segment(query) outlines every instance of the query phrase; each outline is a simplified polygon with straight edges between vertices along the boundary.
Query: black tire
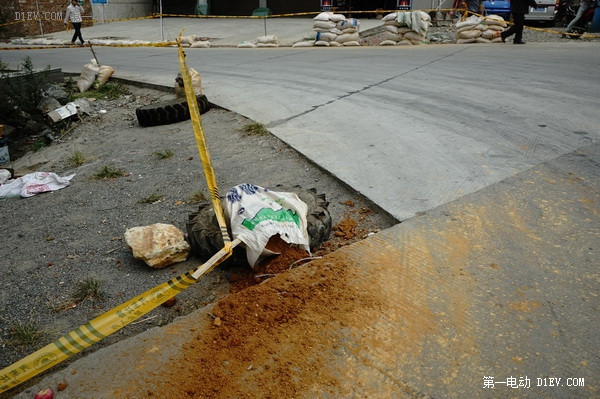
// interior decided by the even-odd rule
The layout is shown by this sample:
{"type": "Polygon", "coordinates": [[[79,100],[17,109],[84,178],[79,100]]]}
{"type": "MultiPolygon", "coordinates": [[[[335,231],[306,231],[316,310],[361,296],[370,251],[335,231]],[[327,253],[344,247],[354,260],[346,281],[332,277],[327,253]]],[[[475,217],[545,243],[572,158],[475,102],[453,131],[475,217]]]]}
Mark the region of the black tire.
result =
{"type": "MultiPolygon", "coordinates": [[[[172,100],[148,105],[136,109],[136,114],[139,124],[145,127],[162,125],[174,123],[190,119],[189,109],[185,97],[172,100]]],[[[202,114],[208,111],[212,107],[204,94],[197,95],[197,100],[200,112],[202,114]]]]}
{"type": "MultiPolygon", "coordinates": [[[[207,260],[221,249],[224,244],[214,209],[208,201],[199,205],[198,211],[189,215],[186,227],[189,242],[193,254],[203,261],[207,260]]],[[[328,208],[329,203],[326,199],[325,194],[318,194],[316,189],[304,189],[300,187],[289,187],[277,186],[273,191],[288,192],[294,192],[308,206],[307,219],[307,229],[310,239],[310,251],[316,251],[323,243],[331,237],[332,231],[332,220],[328,208]]],[[[236,247],[231,258],[226,263],[247,263],[245,252],[244,248],[236,247]]],[[[231,235],[231,230],[228,222],[228,230],[231,235]]]]}

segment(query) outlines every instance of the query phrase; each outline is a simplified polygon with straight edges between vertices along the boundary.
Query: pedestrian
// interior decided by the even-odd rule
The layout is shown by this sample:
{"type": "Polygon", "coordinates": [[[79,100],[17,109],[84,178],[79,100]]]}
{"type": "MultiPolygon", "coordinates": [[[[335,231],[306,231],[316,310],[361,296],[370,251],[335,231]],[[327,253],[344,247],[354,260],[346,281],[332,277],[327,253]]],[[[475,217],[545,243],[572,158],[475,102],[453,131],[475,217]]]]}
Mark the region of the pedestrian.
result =
{"type": "MultiPolygon", "coordinates": [[[[569,23],[565,29],[565,32],[569,33],[573,32],[573,28],[583,15],[588,9],[592,8],[593,2],[595,0],[580,0],[579,6],[576,15],[573,20],[569,23]]],[[[565,33],[564,35],[563,33],[562,37],[566,37],[565,33]]]]}
{"type": "Polygon", "coordinates": [[[513,19],[513,25],[508,29],[500,33],[503,44],[505,42],[506,38],[514,34],[515,36],[513,42],[515,44],[525,44],[522,38],[525,15],[529,13],[529,7],[537,8],[537,3],[533,0],[512,0],[510,4],[511,12],[513,19]]]}
{"type": "Polygon", "coordinates": [[[73,26],[75,32],[70,43],[74,45],[77,38],[81,41],[81,45],[85,44],[81,32],[81,28],[83,8],[81,5],[79,5],[77,0],[71,0],[71,4],[67,8],[64,24],[68,24],[69,19],[73,26]]]}

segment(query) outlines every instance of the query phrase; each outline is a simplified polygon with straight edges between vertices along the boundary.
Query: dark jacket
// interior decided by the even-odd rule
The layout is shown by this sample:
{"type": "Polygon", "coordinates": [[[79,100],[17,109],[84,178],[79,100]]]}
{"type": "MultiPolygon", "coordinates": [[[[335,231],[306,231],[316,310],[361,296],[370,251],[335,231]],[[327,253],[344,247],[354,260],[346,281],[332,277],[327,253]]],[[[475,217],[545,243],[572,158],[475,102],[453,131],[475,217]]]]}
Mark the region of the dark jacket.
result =
{"type": "Polygon", "coordinates": [[[533,0],[511,0],[511,11],[512,13],[521,14],[528,14],[529,12],[529,7],[537,7],[537,3],[533,0]]]}

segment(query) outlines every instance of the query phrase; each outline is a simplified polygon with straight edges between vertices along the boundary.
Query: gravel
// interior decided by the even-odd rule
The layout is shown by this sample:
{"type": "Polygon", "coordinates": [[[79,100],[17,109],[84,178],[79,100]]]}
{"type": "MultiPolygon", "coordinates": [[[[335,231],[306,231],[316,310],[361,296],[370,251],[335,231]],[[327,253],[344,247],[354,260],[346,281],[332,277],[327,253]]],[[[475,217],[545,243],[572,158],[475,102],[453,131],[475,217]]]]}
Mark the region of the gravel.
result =
{"type": "MultiPolygon", "coordinates": [[[[114,307],[159,284],[197,267],[201,262],[191,256],[187,261],[162,269],[152,269],[133,257],[122,237],[128,228],[159,223],[173,224],[185,232],[186,217],[199,206],[192,198],[199,193],[208,194],[195,139],[190,121],[147,128],[140,127],[134,114],[137,107],[175,96],[153,89],[128,86],[131,94],[116,100],[98,100],[91,103],[91,116],[85,116],[50,146],[14,162],[15,173],[22,175],[32,171],[54,172],[61,176],[76,173],[69,186],[64,189],[27,198],[0,199],[3,233],[0,275],[0,369],[5,367],[114,307]],[[105,299],[75,303],[72,298],[77,286],[87,278],[99,283],[105,299]],[[99,181],[92,176],[107,165],[124,170],[127,176],[99,181]],[[38,333],[33,343],[22,343],[15,334],[15,327],[33,325],[38,333]],[[77,150],[89,159],[81,166],[73,166],[69,160],[77,150]],[[162,197],[157,203],[141,203],[153,194],[162,197]],[[174,153],[163,160],[156,153],[174,153]]],[[[221,193],[238,184],[246,182],[269,187],[279,184],[312,187],[327,195],[334,224],[360,212],[359,228],[367,234],[392,226],[396,221],[269,133],[257,134],[244,133],[242,128],[254,122],[222,108],[214,108],[203,115],[203,124],[212,161],[221,193]]],[[[171,308],[159,307],[140,319],[85,351],[89,352],[158,325],[163,325],[180,316],[225,297],[229,292],[229,276],[237,271],[235,266],[229,269],[217,268],[177,296],[177,304],[171,308]]]]}

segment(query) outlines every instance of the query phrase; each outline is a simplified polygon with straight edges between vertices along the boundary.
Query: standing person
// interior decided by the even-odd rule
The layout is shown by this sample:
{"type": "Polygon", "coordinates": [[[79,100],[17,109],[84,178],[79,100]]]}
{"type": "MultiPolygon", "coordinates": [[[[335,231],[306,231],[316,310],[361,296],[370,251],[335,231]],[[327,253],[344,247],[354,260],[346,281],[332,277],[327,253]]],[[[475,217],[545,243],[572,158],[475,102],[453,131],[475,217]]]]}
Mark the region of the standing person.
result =
{"type": "Polygon", "coordinates": [[[84,40],[81,34],[81,25],[82,21],[83,7],[79,5],[77,0],[71,0],[71,4],[67,8],[64,24],[68,24],[69,18],[71,22],[75,31],[70,44],[75,44],[75,41],[78,37],[82,45],[84,44],[84,40]]]}
{"type": "Polygon", "coordinates": [[[502,42],[505,42],[506,38],[514,34],[515,35],[513,43],[516,44],[525,44],[522,38],[525,15],[529,13],[529,7],[537,7],[537,3],[533,0],[512,0],[510,5],[511,9],[511,14],[513,18],[513,25],[508,29],[502,32],[501,31],[501,36],[502,42]]]}
{"type": "MultiPolygon", "coordinates": [[[[587,10],[591,8],[593,3],[593,0],[580,0],[580,2],[577,13],[573,20],[569,23],[565,29],[565,32],[572,33],[573,29],[576,24],[587,10]]],[[[567,37],[563,33],[562,37],[567,37]]]]}

